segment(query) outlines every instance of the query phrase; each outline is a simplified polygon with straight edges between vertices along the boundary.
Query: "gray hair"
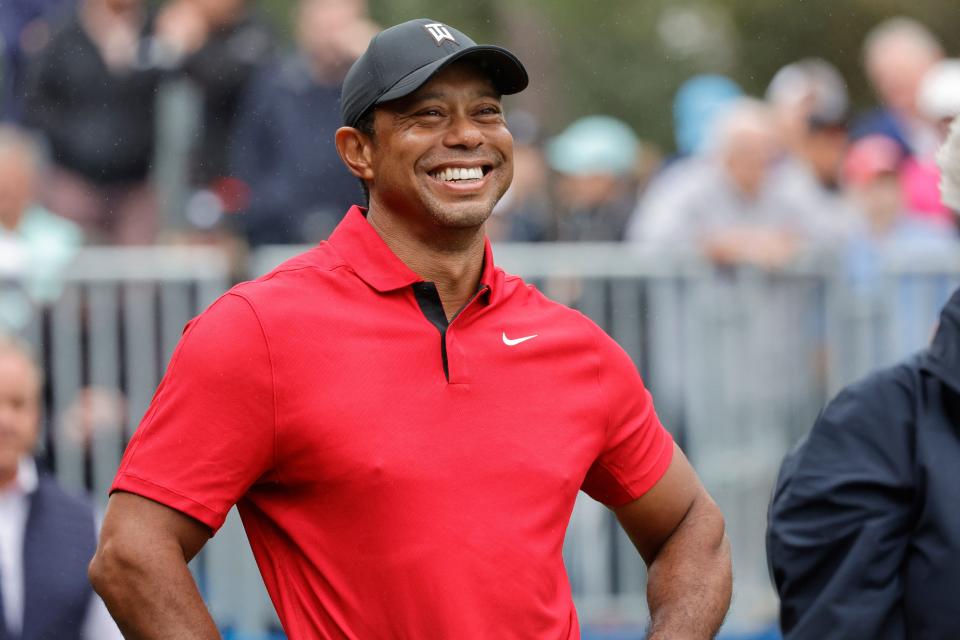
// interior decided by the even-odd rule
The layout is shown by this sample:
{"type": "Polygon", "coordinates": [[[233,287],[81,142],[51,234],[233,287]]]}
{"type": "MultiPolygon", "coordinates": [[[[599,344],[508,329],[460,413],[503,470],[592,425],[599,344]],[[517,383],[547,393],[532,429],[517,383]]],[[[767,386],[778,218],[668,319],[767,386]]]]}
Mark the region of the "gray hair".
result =
{"type": "Polygon", "coordinates": [[[806,58],[782,67],[774,76],[767,88],[764,98],[773,106],[790,106],[810,100],[810,114],[831,121],[842,119],[848,110],[848,94],[846,82],[835,66],[825,60],[818,58],[806,58]]]}
{"type": "Polygon", "coordinates": [[[960,213],[960,115],[953,120],[947,138],[940,148],[937,155],[937,161],[940,171],[940,191],[943,204],[955,212],[960,213]]]}
{"type": "Polygon", "coordinates": [[[715,155],[725,155],[735,148],[744,133],[762,132],[776,139],[776,128],[772,109],[766,102],[753,98],[741,98],[732,102],[717,119],[710,130],[705,149],[715,155]]]}

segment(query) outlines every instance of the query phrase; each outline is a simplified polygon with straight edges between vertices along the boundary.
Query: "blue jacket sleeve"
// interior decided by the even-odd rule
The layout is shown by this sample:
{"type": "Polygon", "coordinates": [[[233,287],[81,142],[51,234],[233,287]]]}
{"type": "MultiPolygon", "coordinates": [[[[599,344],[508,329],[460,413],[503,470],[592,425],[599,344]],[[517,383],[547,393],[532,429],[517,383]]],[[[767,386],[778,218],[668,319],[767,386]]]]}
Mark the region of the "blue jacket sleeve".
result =
{"type": "Polygon", "coordinates": [[[903,610],[903,560],[907,549],[914,513],[914,452],[916,379],[907,365],[878,373],[844,391],[827,406],[804,443],[786,458],[769,513],[767,550],[772,576],[781,599],[781,624],[785,639],[881,639],[906,637],[903,610]]]}

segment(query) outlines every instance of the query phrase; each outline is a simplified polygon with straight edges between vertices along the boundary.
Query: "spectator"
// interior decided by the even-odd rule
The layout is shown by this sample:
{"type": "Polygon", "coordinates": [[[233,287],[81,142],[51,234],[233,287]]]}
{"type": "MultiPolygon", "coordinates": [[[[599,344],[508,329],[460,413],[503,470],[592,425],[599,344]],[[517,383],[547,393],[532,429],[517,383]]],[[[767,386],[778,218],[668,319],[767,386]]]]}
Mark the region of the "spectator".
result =
{"type": "Polygon", "coordinates": [[[544,155],[537,141],[539,125],[534,116],[525,111],[511,112],[508,118],[508,125],[514,138],[514,176],[508,191],[495,207],[492,215],[487,222],[487,233],[492,241],[523,242],[538,242],[552,239],[553,229],[553,206],[550,201],[548,185],[548,169],[544,155]]]}
{"type": "Polygon", "coordinates": [[[851,135],[856,139],[872,134],[884,135],[893,139],[900,145],[905,155],[927,156],[937,148],[936,137],[930,126],[919,113],[917,99],[919,86],[924,76],[943,56],[943,49],[936,37],[922,24],[911,18],[897,17],[886,20],[875,27],[868,33],[863,46],[863,57],[866,73],[881,103],[879,107],[863,115],[855,122],[851,135]]]}
{"type": "Polygon", "coordinates": [[[908,210],[914,215],[942,220],[950,219],[936,196],[936,173],[934,165],[934,154],[941,141],[936,125],[930,122],[920,110],[919,91],[924,77],[943,58],[943,49],[934,35],[923,25],[910,18],[899,17],[890,19],[878,25],[868,35],[864,44],[864,62],[868,77],[882,103],[880,107],[864,115],[856,122],[851,135],[855,140],[873,133],[887,136],[899,143],[905,158],[901,170],[908,210]]]}
{"type": "Polygon", "coordinates": [[[161,78],[160,71],[147,63],[150,22],[142,0],[81,0],[76,13],[37,59],[34,78],[28,98],[29,120],[45,134],[50,146],[54,166],[44,182],[42,198],[47,207],[79,223],[90,241],[120,244],[144,244],[153,242],[158,232],[158,210],[149,176],[154,148],[153,116],[155,92],[161,78]]]}
{"type": "Polygon", "coordinates": [[[349,206],[362,202],[362,192],[356,180],[344,167],[333,144],[334,133],[341,123],[339,106],[340,84],[349,66],[362,53],[375,30],[367,18],[364,0],[300,0],[294,17],[296,50],[291,56],[262,70],[253,81],[237,116],[231,150],[231,172],[248,186],[249,201],[238,222],[250,245],[293,243],[312,243],[327,237],[349,206]]]}
{"type": "Polygon", "coordinates": [[[940,325],[931,347],[842,391],[826,408],[805,440],[784,459],[769,515],[767,550],[774,581],[781,599],[780,620],[785,640],[812,638],[853,640],[960,637],[960,622],[955,609],[957,579],[960,574],[960,520],[954,507],[958,500],[956,470],[960,455],[956,413],[960,395],[960,289],[942,310],[940,325]]]}
{"type": "Polygon", "coordinates": [[[35,303],[50,302],[59,295],[61,273],[76,253],[82,242],[82,234],[76,225],[47,211],[35,201],[35,192],[38,179],[39,153],[32,139],[11,125],[2,125],[0,129],[0,278],[17,285],[12,288],[0,288],[0,325],[12,329],[21,329],[30,318],[30,307],[35,303]]]}
{"type": "Polygon", "coordinates": [[[96,547],[96,526],[93,510],[87,502],[65,492],[52,477],[38,473],[38,467],[31,455],[37,442],[39,429],[41,374],[25,348],[12,338],[0,336],[0,606],[0,638],[76,640],[112,640],[121,638],[120,632],[87,581],[87,565],[96,547]]]}
{"type": "Polygon", "coordinates": [[[742,89],[733,81],[725,76],[710,74],[693,76],[683,83],[676,93],[673,104],[673,117],[678,157],[685,157],[702,154],[712,127],[718,118],[730,104],[744,95],[742,89]]]}
{"type": "Polygon", "coordinates": [[[884,136],[874,135],[862,139],[853,144],[845,161],[845,173],[849,196],[860,217],[858,230],[849,239],[846,257],[848,273],[856,290],[865,293],[875,292],[880,282],[884,254],[892,251],[927,252],[950,249],[955,233],[952,226],[910,216],[907,210],[899,174],[901,161],[900,150],[894,141],[884,136]]]}
{"type": "Polygon", "coordinates": [[[558,174],[554,187],[556,207],[556,239],[560,241],[589,241],[600,242],[619,241],[624,238],[628,218],[636,203],[636,182],[634,178],[640,144],[632,129],[623,122],[608,116],[589,116],[576,121],[547,143],[547,157],[550,167],[558,174]]]}
{"type": "Polygon", "coordinates": [[[833,65],[821,59],[809,58],[785,66],[776,73],[766,92],[766,98],[772,107],[777,118],[786,154],[777,167],[778,187],[798,212],[798,216],[810,239],[819,243],[836,245],[850,233],[855,217],[840,188],[841,167],[847,146],[848,98],[845,81],[833,65]]]}
{"type": "Polygon", "coordinates": [[[795,255],[802,237],[802,225],[775,183],[770,170],[779,152],[774,116],[768,106],[754,99],[740,99],[722,116],[711,134],[707,155],[686,173],[683,180],[673,181],[676,189],[671,198],[650,198],[657,186],[652,184],[640,206],[639,237],[641,241],[672,249],[682,247],[702,252],[720,265],[748,263],[769,267],[782,266],[795,255]]]}
{"type": "Polygon", "coordinates": [[[202,110],[198,143],[191,159],[190,185],[198,191],[188,204],[187,219],[206,227],[215,227],[222,213],[236,211],[243,203],[244,191],[230,175],[228,158],[231,135],[240,104],[252,78],[261,65],[269,62],[274,48],[273,37],[268,27],[253,10],[248,0],[173,0],[157,15],[158,33],[163,40],[174,44],[173,50],[179,58],[175,60],[180,71],[196,85],[202,97],[202,110]]]}
{"type": "Polygon", "coordinates": [[[73,9],[74,0],[8,0],[0,3],[0,47],[2,54],[0,81],[0,121],[18,122],[22,119],[26,86],[26,73],[30,59],[38,54],[48,43],[52,32],[65,10],[73,9]]]}
{"type": "Polygon", "coordinates": [[[668,158],[661,169],[653,177],[641,195],[637,206],[629,219],[626,234],[627,239],[634,242],[642,241],[645,233],[645,219],[647,211],[667,211],[673,208],[675,198],[683,199],[684,187],[691,180],[697,180],[708,164],[702,159],[707,152],[705,148],[718,119],[733,104],[742,97],[742,89],[728,77],[716,75],[698,75],[686,80],[676,93],[673,104],[673,115],[677,152],[673,158],[668,158]]]}
{"type": "MultiPolygon", "coordinates": [[[[767,550],[772,576],[781,599],[780,623],[786,640],[797,638],[887,639],[960,637],[960,622],[955,609],[957,578],[960,573],[960,516],[955,508],[958,498],[956,471],[960,453],[956,411],[960,404],[960,288],[942,309],[939,326],[930,347],[889,369],[885,369],[845,389],[826,408],[805,440],[784,459],[769,512],[767,550]]],[[[945,202],[955,211],[960,205],[955,198],[960,184],[960,123],[955,122],[951,135],[939,155],[943,166],[945,202]]]]}

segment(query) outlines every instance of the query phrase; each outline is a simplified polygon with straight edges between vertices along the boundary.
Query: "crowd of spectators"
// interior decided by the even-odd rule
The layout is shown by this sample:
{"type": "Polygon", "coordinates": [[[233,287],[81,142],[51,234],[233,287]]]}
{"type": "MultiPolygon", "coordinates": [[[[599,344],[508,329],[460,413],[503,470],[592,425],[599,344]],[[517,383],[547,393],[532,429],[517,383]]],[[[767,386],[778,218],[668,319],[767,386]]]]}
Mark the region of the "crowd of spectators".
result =
{"type": "MultiPolygon", "coordinates": [[[[78,244],[149,245],[172,238],[171,221],[185,221],[187,233],[214,230],[248,246],[313,243],[327,237],[349,205],[362,200],[362,193],[337,156],[331,139],[339,123],[339,83],[376,29],[362,0],[300,0],[294,10],[292,51],[280,54],[275,35],[248,0],[171,0],[155,8],[144,0],[39,0],[0,7],[4,47],[2,153],[14,143],[28,161],[0,161],[0,185],[11,184],[19,173],[40,171],[39,157],[46,158],[41,189],[29,190],[36,180],[19,181],[16,194],[3,193],[2,242],[23,244],[0,264],[7,272],[17,268],[11,256],[31,253],[38,246],[65,256],[78,244]],[[201,97],[198,132],[184,161],[187,197],[179,215],[162,209],[155,177],[158,95],[166,83],[187,80],[201,97]],[[48,240],[37,243],[37,226],[53,229],[48,240]]],[[[879,99],[877,107],[859,115],[852,111],[844,78],[829,61],[811,58],[788,64],[772,77],[764,96],[747,96],[732,79],[717,75],[694,76],[677,89],[673,112],[677,150],[666,158],[621,120],[599,113],[580,118],[555,135],[546,135],[536,115],[519,111],[507,113],[516,141],[515,181],[488,224],[491,237],[498,241],[628,242],[697,252],[718,263],[780,268],[811,248],[843,252],[857,274],[888,246],[935,246],[956,236],[956,222],[940,203],[933,155],[951,118],[960,113],[960,60],[946,59],[940,42],[922,25],[908,18],[893,18],[874,27],[863,44],[863,68],[879,99]]]]}
{"type": "Polygon", "coordinates": [[[857,273],[889,247],[927,248],[946,245],[957,235],[956,223],[940,203],[934,153],[945,135],[947,123],[960,112],[960,61],[944,59],[939,43],[921,24],[899,17],[876,26],[864,44],[865,69],[881,104],[863,115],[852,114],[844,79],[834,66],[822,59],[805,59],[785,66],[773,77],[763,99],[740,96],[724,87],[714,90],[726,101],[704,133],[703,142],[662,169],[645,189],[628,228],[628,241],[653,244],[685,242],[720,263],[748,263],[766,267],[784,266],[804,250],[828,249],[843,256],[857,273]]]}

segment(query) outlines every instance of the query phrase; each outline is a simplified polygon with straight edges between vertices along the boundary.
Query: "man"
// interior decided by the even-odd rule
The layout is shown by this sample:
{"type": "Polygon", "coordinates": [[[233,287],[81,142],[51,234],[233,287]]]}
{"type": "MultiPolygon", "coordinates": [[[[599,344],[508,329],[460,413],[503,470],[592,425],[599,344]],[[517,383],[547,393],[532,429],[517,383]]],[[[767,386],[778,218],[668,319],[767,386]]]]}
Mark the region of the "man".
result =
{"type": "Polygon", "coordinates": [[[237,115],[231,143],[231,173],[249,186],[249,201],[237,221],[251,247],[267,244],[312,243],[328,237],[351,203],[356,202],[360,192],[359,186],[340,161],[333,140],[340,123],[339,103],[341,83],[351,64],[362,54],[366,44],[376,31],[366,18],[366,3],[361,0],[300,0],[294,18],[297,49],[294,54],[261,70],[252,81],[237,115]]]}
{"type": "Polygon", "coordinates": [[[698,182],[703,174],[711,171],[711,160],[706,158],[714,151],[711,147],[717,122],[731,105],[736,104],[743,96],[743,90],[734,82],[725,76],[706,74],[694,76],[683,83],[674,96],[672,108],[677,153],[672,157],[668,157],[643,188],[636,207],[627,223],[625,235],[629,242],[645,242],[650,234],[658,231],[649,228],[648,218],[665,217],[663,223],[668,224],[669,212],[677,201],[685,200],[689,185],[698,182]]]}
{"type": "Polygon", "coordinates": [[[612,506],[649,566],[649,598],[654,638],[709,638],[716,632],[728,605],[732,578],[722,516],[661,424],[631,360],[598,327],[495,267],[482,225],[511,181],[512,144],[499,97],[525,88],[528,74],[514,55],[499,47],[480,46],[452,27],[421,18],[380,32],[345,78],[337,148],[344,162],[369,192],[369,209],[352,208],[329,240],[257,281],[236,287],[189,326],[143,424],[129,447],[115,483],[91,578],[129,638],[217,638],[217,632],[186,566],[237,502],[254,552],[289,638],[576,638],[580,635],[561,556],[563,536],[579,488],[612,506]]]}
{"type": "Polygon", "coordinates": [[[563,242],[617,242],[623,240],[627,221],[636,204],[637,188],[637,160],[640,154],[640,143],[630,126],[611,116],[593,115],[579,119],[571,124],[561,133],[548,141],[546,147],[548,163],[556,173],[555,192],[557,202],[556,223],[556,240],[563,242]]]}
{"type": "Polygon", "coordinates": [[[40,474],[31,455],[38,438],[41,375],[25,348],[12,338],[0,335],[0,640],[109,640],[120,637],[119,631],[86,580],[85,569],[96,543],[94,515],[89,504],[64,492],[52,478],[40,474]]]}
{"type": "MultiPolygon", "coordinates": [[[[960,288],[945,305],[931,346],[896,366],[878,372],[844,390],[828,405],[805,440],[785,458],[769,513],[767,551],[772,575],[781,599],[781,624],[785,639],[851,639],[960,638],[960,621],[956,606],[960,558],[960,517],[955,507],[960,501],[956,472],[960,458],[960,288]]],[[[945,204],[960,211],[960,153],[960,128],[956,125],[942,153],[945,204]]]]}
{"type": "Polygon", "coordinates": [[[696,158],[682,168],[687,178],[681,184],[677,176],[665,174],[659,178],[677,186],[671,193],[658,187],[655,179],[639,206],[634,238],[643,243],[674,248],[682,247],[702,253],[719,265],[749,264],[772,268],[783,266],[797,254],[802,236],[802,222],[780,188],[778,177],[771,169],[780,150],[773,113],[767,105],[754,99],[742,98],[731,103],[717,121],[706,144],[709,151],[704,158],[696,158]]]}
{"type": "Polygon", "coordinates": [[[856,223],[855,214],[841,191],[841,168],[847,147],[848,95],[844,79],[833,65],[819,58],[807,58],[782,67],[774,76],[766,92],[766,99],[777,117],[779,130],[786,152],[777,169],[778,190],[788,199],[811,240],[821,246],[838,246],[850,234],[856,223]]]}
{"type": "Polygon", "coordinates": [[[852,138],[858,139],[874,133],[892,138],[903,149],[904,159],[899,171],[908,210],[912,216],[936,222],[949,222],[950,216],[938,199],[936,186],[938,181],[934,156],[942,140],[935,125],[921,109],[920,90],[925,76],[942,60],[944,53],[941,43],[927,27],[913,19],[904,17],[894,17],[880,23],[867,34],[863,45],[864,67],[882,105],[863,115],[855,122],[851,132],[852,138]]]}
{"type": "Polygon", "coordinates": [[[60,295],[62,272],[75,256],[83,241],[82,232],[75,224],[48,211],[35,201],[40,170],[40,153],[33,139],[14,125],[0,125],[0,327],[16,330],[22,329],[29,321],[34,303],[50,303],[60,295]]]}
{"type": "Polygon", "coordinates": [[[882,105],[863,115],[855,122],[851,135],[856,139],[873,134],[885,135],[895,140],[906,154],[925,156],[936,149],[937,141],[930,125],[919,111],[917,99],[920,85],[924,76],[944,56],[942,45],[931,31],[917,20],[905,17],[894,17],[880,23],[870,30],[863,43],[863,65],[869,79],[882,105]]]}

